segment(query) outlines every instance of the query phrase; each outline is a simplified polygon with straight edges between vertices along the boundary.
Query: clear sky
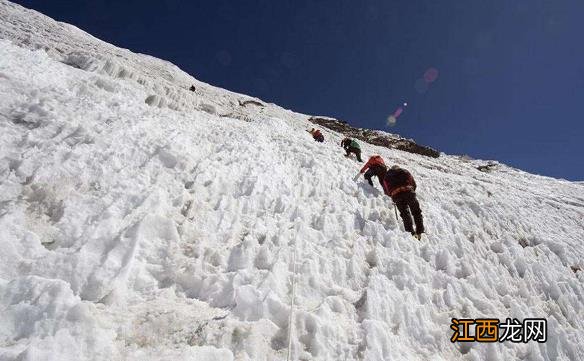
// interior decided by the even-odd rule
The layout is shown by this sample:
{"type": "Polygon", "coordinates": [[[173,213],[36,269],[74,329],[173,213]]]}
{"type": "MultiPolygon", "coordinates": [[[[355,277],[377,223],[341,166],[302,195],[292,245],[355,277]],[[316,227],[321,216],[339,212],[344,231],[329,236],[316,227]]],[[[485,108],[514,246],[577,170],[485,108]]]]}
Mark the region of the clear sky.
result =
{"type": "Polygon", "coordinates": [[[466,154],[474,158],[494,159],[530,172],[573,180],[584,180],[584,0],[379,0],[357,1],[342,0],[308,1],[301,0],[125,1],[100,1],[28,0],[15,2],[72,24],[110,43],[171,61],[200,80],[235,91],[248,94],[299,112],[337,117],[357,126],[384,130],[402,135],[450,154],[466,154]],[[409,103],[393,127],[387,127],[387,118],[404,102],[409,103]]]}

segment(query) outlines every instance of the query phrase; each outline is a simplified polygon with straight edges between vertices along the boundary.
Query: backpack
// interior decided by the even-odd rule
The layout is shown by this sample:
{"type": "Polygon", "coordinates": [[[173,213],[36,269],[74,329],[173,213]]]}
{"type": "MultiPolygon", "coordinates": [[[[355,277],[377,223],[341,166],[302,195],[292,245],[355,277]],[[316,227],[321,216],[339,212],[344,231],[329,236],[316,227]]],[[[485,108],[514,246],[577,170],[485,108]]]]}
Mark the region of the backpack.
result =
{"type": "Polygon", "coordinates": [[[350,143],[350,146],[354,148],[360,149],[360,145],[359,144],[356,140],[352,139],[350,143]]]}
{"type": "Polygon", "coordinates": [[[411,175],[407,170],[399,168],[400,169],[390,169],[386,172],[385,179],[391,186],[393,189],[398,187],[411,185],[410,183],[411,175]]]}

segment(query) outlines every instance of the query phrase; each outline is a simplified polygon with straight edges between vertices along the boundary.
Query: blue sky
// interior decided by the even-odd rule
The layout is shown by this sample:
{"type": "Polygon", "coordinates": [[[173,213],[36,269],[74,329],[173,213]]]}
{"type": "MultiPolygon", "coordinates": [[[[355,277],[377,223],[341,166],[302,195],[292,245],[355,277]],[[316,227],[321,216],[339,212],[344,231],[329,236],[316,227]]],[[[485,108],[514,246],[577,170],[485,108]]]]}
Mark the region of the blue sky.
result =
{"type": "Polygon", "coordinates": [[[573,180],[584,180],[584,45],[584,0],[464,0],[279,1],[275,0],[215,1],[98,1],[38,1],[15,1],[78,27],[108,42],[171,61],[200,80],[235,91],[249,94],[302,113],[334,116],[361,127],[381,129],[400,134],[450,154],[467,154],[474,158],[494,159],[530,172],[573,180]],[[385,120],[404,102],[409,103],[393,128],[388,128],[385,120]],[[431,84],[421,80],[429,68],[438,70],[438,77],[431,84]]]}

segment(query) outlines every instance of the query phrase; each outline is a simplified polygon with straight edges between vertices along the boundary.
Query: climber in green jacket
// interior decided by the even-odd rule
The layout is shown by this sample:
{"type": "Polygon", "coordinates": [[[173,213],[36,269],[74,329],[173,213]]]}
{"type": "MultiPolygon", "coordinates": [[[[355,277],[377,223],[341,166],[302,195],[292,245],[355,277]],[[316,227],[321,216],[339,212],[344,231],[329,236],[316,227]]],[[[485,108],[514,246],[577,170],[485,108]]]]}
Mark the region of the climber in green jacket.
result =
{"type": "Polygon", "coordinates": [[[351,153],[355,154],[358,161],[362,163],[361,155],[361,151],[359,143],[354,139],[348,138],[344,138],[341,142],[341,146],[345,149],[346,153],[344,156],[349,157],[351,153]]]}

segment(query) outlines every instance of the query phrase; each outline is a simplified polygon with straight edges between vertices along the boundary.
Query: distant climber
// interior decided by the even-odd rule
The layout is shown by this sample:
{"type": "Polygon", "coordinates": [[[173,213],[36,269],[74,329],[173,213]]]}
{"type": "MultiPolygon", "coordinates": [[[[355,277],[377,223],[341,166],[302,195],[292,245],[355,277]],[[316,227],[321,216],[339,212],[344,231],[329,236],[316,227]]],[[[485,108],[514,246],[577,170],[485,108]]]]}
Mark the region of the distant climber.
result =
{"type": "Polygon", "coordinates": [[[360,175],[364,173],[364,177],[372,187],[373,186],[372,177],[377,176],[380,184],[383,189],[383,179],[387,171],[387,168],[384,162],[382,157],[378,155],[375,155],[370,158],[360,171],[360,175]]]}
{"type": "Polygon", "coordinates": [[[350,138],[344,138],[341,142],[341,147],[343,147],[346,152],[345,157],[349,157],[351,153],[355,154],[358,161],[362,163],[361,155],[361,151],[359,143],[355,140],[350,138]]]}
{"type": "Polygon", "coordinates": [[[188,89],[191,91],[194,92],[196,91],[196,87],[194,85],[190,85],[192,86],[188,89]]]}
{"type": "Polygon", "coordinates": [[[420,241],[422,233],[424,233],[423,218],[421,209],[415,193],[417,185],[413,177],[410,172],[396,165],[390,168],[386,173],[383,182],[384,193],[390,196],[397,207],[404,224],[405,231],[409,232],[420,241]],[[412,214],[415,224],[415,231],[412,222],[412,214]]]}
{"type": "Polygon", "coordinates": [[[324,141],[324,137],[320,130],[313,128],[309,131],[308,131],[313,137],[315,141],[319,142],[323,142],[324,141]]]}

